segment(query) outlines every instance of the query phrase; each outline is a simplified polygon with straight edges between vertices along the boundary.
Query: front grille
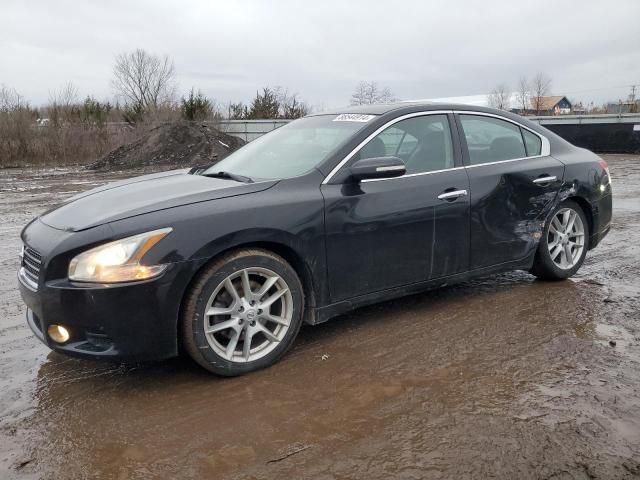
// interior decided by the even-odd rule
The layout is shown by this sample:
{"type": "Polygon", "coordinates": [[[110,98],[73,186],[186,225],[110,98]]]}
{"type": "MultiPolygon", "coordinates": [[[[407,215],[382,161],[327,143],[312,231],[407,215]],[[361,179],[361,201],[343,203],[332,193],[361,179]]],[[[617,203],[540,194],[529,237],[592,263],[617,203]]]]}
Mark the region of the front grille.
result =
{"type": "Polygon", "coordinates": [[[42,256],[38,252],[31,248],[25,245],[23,251],[22,261],[21,265],[24,269],[25,276],[32,281],[37,284],[39,279],[42,262],[42,256]]]}

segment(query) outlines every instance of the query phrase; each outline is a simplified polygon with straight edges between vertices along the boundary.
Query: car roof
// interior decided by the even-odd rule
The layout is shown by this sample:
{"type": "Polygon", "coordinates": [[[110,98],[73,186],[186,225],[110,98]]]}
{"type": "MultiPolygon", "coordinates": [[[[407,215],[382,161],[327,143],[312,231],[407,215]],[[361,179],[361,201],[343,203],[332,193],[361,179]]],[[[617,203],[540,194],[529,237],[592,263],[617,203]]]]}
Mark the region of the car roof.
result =
{"type": "Polygon", "coordinates": [[[485,113],[494,115],[505,118],[525,126],[546,136],[553,135],[551,132],[543,128],[538,124],[531,121],[526,118],[511,112],[485,107],[466,104],[446,103],[437,103],[425,101],[419,101],[415,102],[398,102],[394,103],[365,105],[337,108],[322,112],[313,113],[307,116],[351,114],[373,115],[380,116],[389,114],[394,117],[425,111],[459,111],[485,113]]]}
{"type": "Polygon", "coordinates": [[[411,113],[420,110],[428,111],[431,110],[456,110],[475,111],[489,113],[494,113],[507,116],[504,111],[499,111],[494,109],[464,104],[444,103],[438,103],[422,101],[418,102],[401,102],[381,104],[361,105],[338,108],[334,108],[324,111],[310,114],[309,116],[324,115],[354,114],[373,115],[383,115],[390,112],[395,112],[399,114],[406,113],[411,113]]]}

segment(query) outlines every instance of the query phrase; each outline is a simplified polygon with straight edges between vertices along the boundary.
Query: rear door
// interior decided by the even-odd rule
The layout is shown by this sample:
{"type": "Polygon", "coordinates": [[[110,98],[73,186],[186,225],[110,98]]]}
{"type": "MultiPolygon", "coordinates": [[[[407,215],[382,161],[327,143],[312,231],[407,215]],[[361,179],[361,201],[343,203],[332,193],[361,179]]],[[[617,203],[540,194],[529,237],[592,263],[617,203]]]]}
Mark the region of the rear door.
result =
{"type": "Polygon", "coordinates": [[[325,200],[326,244],[331,297],[335,301],[444,276],[466,270],[468,262],[469,217],[468,182],[466,171],[462,165],[459,146],[449,128],[454,118],[444,113],[415,116],[400,120],[377,133],[344,165],[342,173],[353,162],[361,158],[391,155],[401,157],[407,165],[407,173],[403,177],[355,182],[334,180],[322,185],[321,190],[325,200]]]}
{"type": "Polygon", "coordinates": [[[475,113],[456,114],[470,187],[470,270],[523,259],[532,254],[538,243],[544,221],[559,190],[563,177],[564,165],[549,155],[547,141],[539,134],[505,118],[494,115],[475,113]]]}

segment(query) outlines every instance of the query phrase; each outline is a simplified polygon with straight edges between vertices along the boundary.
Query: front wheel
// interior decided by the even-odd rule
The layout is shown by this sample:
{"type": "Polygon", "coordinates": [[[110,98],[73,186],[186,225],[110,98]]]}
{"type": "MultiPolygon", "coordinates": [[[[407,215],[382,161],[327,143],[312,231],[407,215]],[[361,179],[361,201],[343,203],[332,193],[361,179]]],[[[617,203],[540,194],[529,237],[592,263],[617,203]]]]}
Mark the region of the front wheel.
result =
{"type": "Polygon", "coordinates": [[[208,370],[219,375],[235,376],[269,366],[278,360],[292,344],[301,326],[304,298],[301,283],[295,271],[285,260],[271,252],[260,249],[245,249],[224,255],[203,271],[192,286],[185,303],[182,316],[183,338],[185,349],[195,361],[208,370]]]}
{"type": "Polygon", "coordinates": [[[582,265],[588,249],[589,233],[587,220],[583,211],[577,203],[571,200],[566,200],[557,207],[550,216],[543,230],[531,273],[542,279],[551,280],[559,280],[568,278],[575,274],[582,265]]]}

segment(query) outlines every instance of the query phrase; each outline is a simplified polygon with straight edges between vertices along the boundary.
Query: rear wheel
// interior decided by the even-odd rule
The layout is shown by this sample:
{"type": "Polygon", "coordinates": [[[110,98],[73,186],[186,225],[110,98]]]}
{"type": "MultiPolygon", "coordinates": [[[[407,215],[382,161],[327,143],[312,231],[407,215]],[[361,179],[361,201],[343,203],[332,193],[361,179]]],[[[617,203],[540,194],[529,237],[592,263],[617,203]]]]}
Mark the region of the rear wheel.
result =
{"type": "Polygon", "coordinates": [[[258,249],[246,249],[224,255],[201,273],[189,292],[183,313],[182,323],[185,348],[195,361],[211,372],[227,376],[238,375],[269,366],[278,360],[291,346],[301,326],[304,299],[301,283],[295,271],[285,260],[269,251],[258,249]]]}
{"type": "Polygon", "coordinates": [[[531,272],[539,278],[550,280],[557,280],[569,278],[576,273],[583,263],[588,248],[589,234],[587,220],[580,206],[572,200],[566,200],[559,205],[550,216],[544,228],[531,272]]]}

